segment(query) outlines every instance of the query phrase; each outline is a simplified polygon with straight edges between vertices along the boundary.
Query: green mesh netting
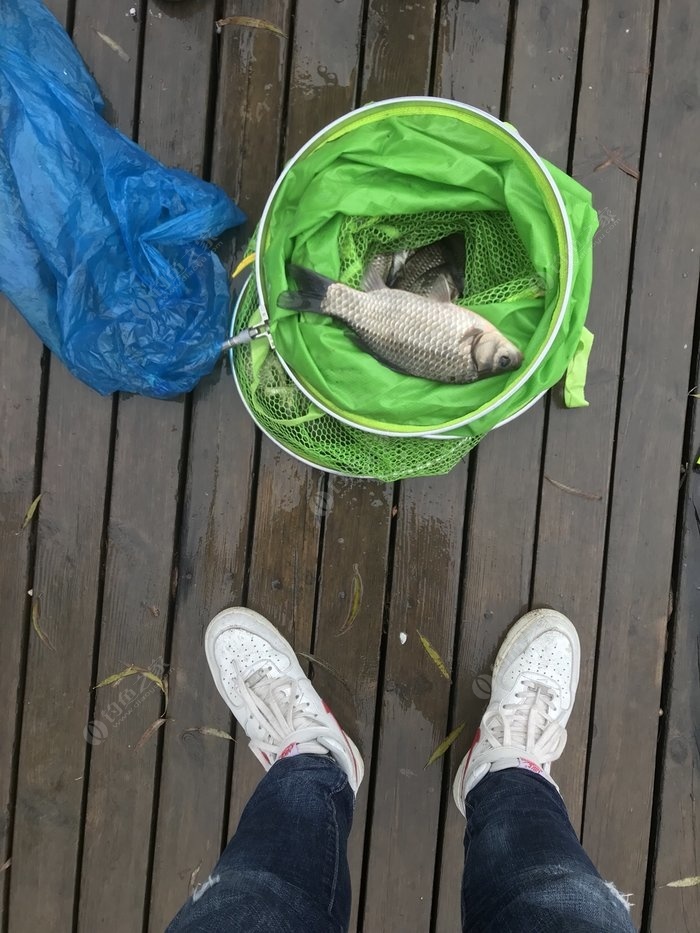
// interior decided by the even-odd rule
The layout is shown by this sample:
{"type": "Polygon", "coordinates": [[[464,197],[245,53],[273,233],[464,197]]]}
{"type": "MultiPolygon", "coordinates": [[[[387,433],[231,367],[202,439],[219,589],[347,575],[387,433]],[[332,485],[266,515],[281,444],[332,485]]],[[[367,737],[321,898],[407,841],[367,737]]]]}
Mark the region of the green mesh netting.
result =
{"type": "MultiPolygon", "coordinates": [[[[278,444],[297,456],[322,468],[357,477],[372,477],[387,482],[415,476],[440,475],[448,472],[481,440],[478,436],[455,440],[435,440],[424,438],[401,438],[380,436],[346,425],[318,409],[294,384],[265,340],[262,338],[234,350],[233,364],[240,391],[255,420],[278,444]]],[[[260,320],[257,294],[252,278],[242,298],[235,324],[236,333],[260,320]]]]}
{"type": "Polygon", "coordinates": [[[591,244],[598,221],[587,190],[546,162],[548,174],[511,131],[482,113],[442,100],[425,98],[385,102],[359,110],[326,129],[289,165],[269,201],[260,228],[259,280],[247,287],[234,330],[268,319],[277,353],[262,338],[232,354],[240,391],[258,424],[283,447],[308,462],[352,476],[371,476],[386,480],[446,473],[493,427],[514,416],[561,378],[579,346],[591,283],[591,244]],[[422,246],[458,231],[465,233],[465,292],[459,301],[486,317],[525,353],[521,369],[464,386],[443,384],[398,373],[359,348],[348,329],[332,319],[278,308],[277,297],[289,286],[284,268],[288,259],[354,286],[359,285],[366,263],[377,253],[422,246]],[[286,373],[287,365],[304,392],[286,373]],[[429,438],[409,434],[440,434],[429,438]]]}
{"type": "Polygon", "coordinates": [[[460,212],[434,211],[410,215],[397,215],[383,218],[369,217],[349,217],[341,228],[338,243],[340,262],[340,280],[354,287],[359,287],[367,264],[377,254],[421,247],[456,232],[463,233],[465,238],[465,292],[454,303],[467,306],[514,301],[523,296],[543,296],[544,284],[535,271],[508,212],[460,212]]]}
{"type": "Polygon", "coordinates": [[[465,110],[452,102],[425,99],[384,103],[354,113],[319,136],[286,170],[267,207],[260,228],[259,289],[280,356],[318,405],[357,426],[390,434],[483,433],[522,409],[562,377],[577,347],[584,321],[591,278],[590,246],[597,222],[588,191],[559,171],[536,160],[511,131],[481,113],[465,110]],[[289,260],[334,279],[342,277],[341,234],[349,220],[373,218],[378,225],[401,214],[409,225],[426,212],[474,214],[479,240],[486,244],[491,233],[493,263],[483,262],[484,271],[506,274],[489,277],[488,289],[509,280],[514,228],[543,287],[511,292],[506,300],[475,302],[480,285],[467,286],[469,305],[499,328],[525,355],[520,369],[462,386],[440,383],[396,372],[357,347],[346,328],[330,318],[279,308],[278,295],[290,287],[285,268],[289,260]],[[513,220],[504,240],[504,213],[513,220]],[[567,237],[562,200],[574,241],[567,237]],[[489,227],[487,214],[495,214],[499,219],[489,227]]]}

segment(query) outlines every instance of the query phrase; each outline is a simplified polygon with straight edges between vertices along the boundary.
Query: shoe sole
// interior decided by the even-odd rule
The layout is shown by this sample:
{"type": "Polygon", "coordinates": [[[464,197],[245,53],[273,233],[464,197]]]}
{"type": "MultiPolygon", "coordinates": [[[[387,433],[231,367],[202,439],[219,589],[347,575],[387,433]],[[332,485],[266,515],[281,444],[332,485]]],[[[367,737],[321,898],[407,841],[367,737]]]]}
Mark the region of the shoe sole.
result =
{"type": "MultiPolygon", "coordinates": [[[[217,689],[229,709],[236,717],[236,712],[232,707],[222,682],[219,667],[214,655],[214,646],[219,635],[228,629],[238,627],[237,622],[246,621],[253,623],[251,628],[272,644],[275,649],[288,656],[296,669],[292,672],[297,676],[306,677],[304,672],[292,647],[271,622],[259,613],[245,607],[233,607],[221,611],[213,618],[207,627],[204,640],[205,654],[217,689]]],[[[320,701],[335,723],[344,740],[350,748],[356,769],[356,780],[358,787],[364,776],[364,763],[361,753],[353,741],[344,731],[323,699],[319,696],[320,701]]]]}

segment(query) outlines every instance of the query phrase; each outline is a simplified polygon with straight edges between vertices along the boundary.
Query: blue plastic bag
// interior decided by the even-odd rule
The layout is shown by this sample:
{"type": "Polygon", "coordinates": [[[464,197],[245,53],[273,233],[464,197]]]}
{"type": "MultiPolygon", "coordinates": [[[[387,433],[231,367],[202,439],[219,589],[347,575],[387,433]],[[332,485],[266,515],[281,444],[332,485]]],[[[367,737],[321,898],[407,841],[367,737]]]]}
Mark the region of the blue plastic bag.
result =
{"type": "Polygon", "coordinates": [[[226,334],[229,295],[227,273],[212,247],[211,238],[244,221],[244,215],[221,190],[185,172],[166,168],[101,119],[101,93],[65,32],[39,0],[1,0],[0,5],[0,290],[8,296],[47,346],[81,379],[103,394],[119,390],[166,398],[189,390],[214,367],[226,334]]]}

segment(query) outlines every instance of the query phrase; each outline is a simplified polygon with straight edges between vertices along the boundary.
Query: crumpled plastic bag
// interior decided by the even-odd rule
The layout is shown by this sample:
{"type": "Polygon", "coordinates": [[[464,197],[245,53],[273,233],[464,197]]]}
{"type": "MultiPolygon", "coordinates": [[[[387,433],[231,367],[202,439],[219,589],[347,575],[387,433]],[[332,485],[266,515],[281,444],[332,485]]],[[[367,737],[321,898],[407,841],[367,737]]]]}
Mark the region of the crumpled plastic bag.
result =
{"type": "Polygon", "coordinates": [[[39,0],[2,0],[0,7],[0,286],[41,338],[75,375],[104,395],[119,390],[166,398],[189,390],[214,367],[226,334],[229,299],[228,277],[211,239],[246,218],[221,190],[183,171],[168,169],[102,120],[103,101],[97,86],[62,27],[39,0]]]}

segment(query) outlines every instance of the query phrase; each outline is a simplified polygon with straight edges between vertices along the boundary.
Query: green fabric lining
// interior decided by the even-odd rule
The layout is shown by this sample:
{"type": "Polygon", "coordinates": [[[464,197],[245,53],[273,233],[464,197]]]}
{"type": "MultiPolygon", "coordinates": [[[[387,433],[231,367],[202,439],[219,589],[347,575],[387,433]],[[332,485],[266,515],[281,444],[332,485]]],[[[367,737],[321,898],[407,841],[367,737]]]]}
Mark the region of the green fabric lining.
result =
{"type": "Polygon", "coordinates": [[[453,436],[479,436],[520,409],[563,376],[579,344],[591,285],[591,243],[598,221],[588,191],[552,166],[548,166],[564,201],[574,237],[574,283],[563,323],[545,360],[535,367],[535,359],[552,330],[567,272],[564,227],[554,195],[536,162],[506,131],[477,114],[428,102],[420,105],[395,105],[343,125],[305,154],[290,170],[276,195],[262,232],[262,289],[277,350],[312,396],[340,417],[367,428],[397,432],[448,430],[453,436]],[[522,294],[506,302],[469,306],[495,323],[526,354],[522,370],[463,386],[444,385],[397,373],[358,348],[345,328],[330,319],[282,310],[276,306],[277,296],[288,287],[284,269],[289,259],[337,279],[342,263],[337,244],[346,218],[404,215],[408,220],[427,211],[508,211],[535,271],[544,284],[544,294],[522,294]],[[485,408],[523,377],[528,372],[527,381],[509,398],[468,425],[455,428],[464,418],[485,408]]]}

